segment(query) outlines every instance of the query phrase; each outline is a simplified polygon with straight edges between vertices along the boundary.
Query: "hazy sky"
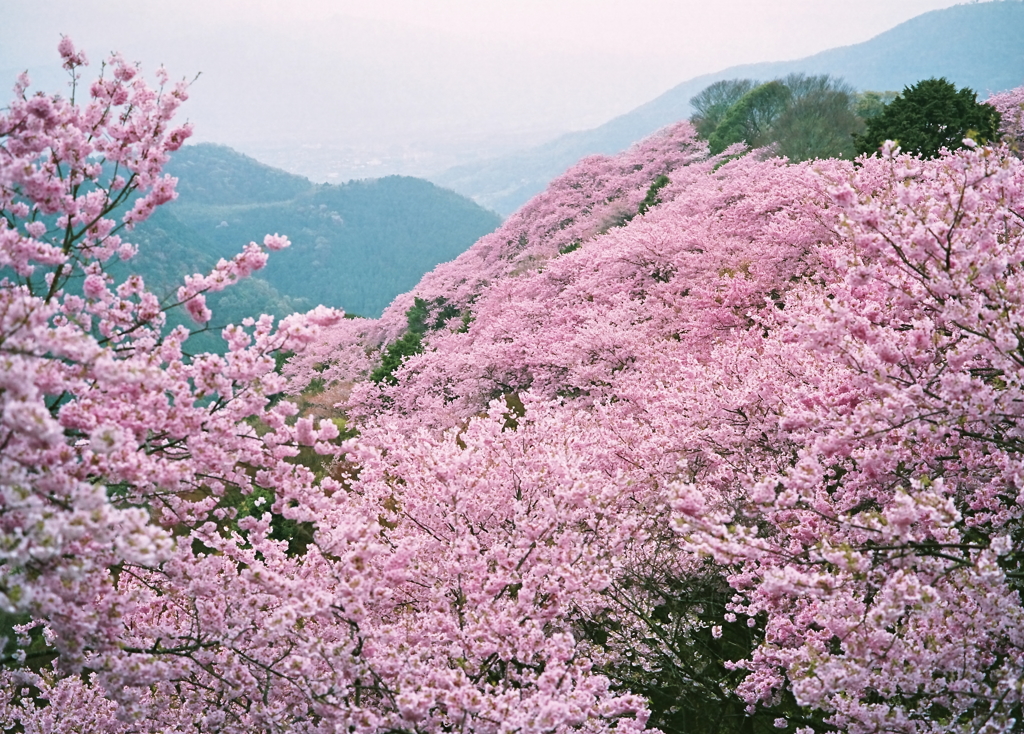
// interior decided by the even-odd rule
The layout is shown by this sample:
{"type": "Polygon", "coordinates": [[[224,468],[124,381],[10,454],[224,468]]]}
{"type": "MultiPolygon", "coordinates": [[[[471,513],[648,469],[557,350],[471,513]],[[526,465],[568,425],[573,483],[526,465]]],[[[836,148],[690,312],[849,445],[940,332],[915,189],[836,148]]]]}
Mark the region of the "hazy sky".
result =
{"type": "Polygon", "coordinates": [[[592,127],[629,110],[689,78],[740,63],[798,58],[832,47],[861,42],[920,13],[957,4],[950,0],[295,0],[0,0],[0,70],[12,84],[14,70],[29,68],[42,86],[59,85],[55,47],[61,33],[69,35],[97,61],[117,49],[149,70],[163,62],[175,77],[200,75],[183,113],[196,124],[197,139],[216,141],[283,160],[300,146],[347,150],[346,155],[406,162],[405,169],[438,167],[449,160],[537,143],[564,131],[592,127]]]}

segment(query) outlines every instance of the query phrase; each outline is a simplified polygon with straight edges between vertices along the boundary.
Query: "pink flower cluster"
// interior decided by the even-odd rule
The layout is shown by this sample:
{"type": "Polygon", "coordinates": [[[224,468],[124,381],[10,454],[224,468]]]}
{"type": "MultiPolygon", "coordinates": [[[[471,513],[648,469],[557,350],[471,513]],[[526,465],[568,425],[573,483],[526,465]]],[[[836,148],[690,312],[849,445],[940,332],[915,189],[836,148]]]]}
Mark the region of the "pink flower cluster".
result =
{"type": "MultiPolygon", "coordinates": [[[[5,632],[0,715],[4,728],[65,727],[107,731],[165,730],[198,722],[203,729],[246,730],[301,716],[276,698],[255,707],[235,700],[263,701],[258,688],[279,679],[307,705],[316,685],[298,669],[323,668],[324,649],[339,657],[327,667],[342,680],[358,674],[356,610],[371,585],[309,596],[316,583],[288,570],[293,561],[269,535],[270,512],[299,522],[311,512],[307,497],[324,504],[338,485],[293,461],[302,445],[327,456],[338,451],[339,429],[332,421],[296,420],[296,406],[276,399],[284,387],[273,357],[281,349],[301,349],[342,315],[324,308],[274,324],[267,316],[226,330],[227,355],[183,356],[184,328],[166,332],[162,306],[137,275],[115,284],[103,266],[114,254],[129,258],[135,251],[121,234],[173,196],[173,180],[161,175],[161,166],[190,133],[169,123],[188,89],[152,90],[137,70],[114,55],[84,101],[28,93],[28,79],[19,79],[15,100],[0,116],[0,605],[7,620],[23,620],[5,632]],[[338,620],[339,637],[332,641],[295,627],[296,614],[338,620]],[[255,493],[272,497],[265,510],[238,517],[239,500],[255,493]],[[283,651],[294,651],[295,668],[270,673],[283,651]],[[297,646],[287,639],[295,634],[309,643],[297,646]]],[[[330,567],[347,588],[379,544],[365,521],[333,521],[330,567]]],[[[208,275],[189,277],[179,296],[191,313],[206,316],[201,296],[246,276],[266,263],[262,249],[253,244],[208,275]]],[[[59,48],[75,85],[84,58],[66,38],[59,48]]],[[[287,239],[274,234],[264,242],[269,250],[287,246],[287,239]]]]}
{"type": "Polygon", "coordinates": [[[1000,112],[1001,118],[1000,131],[1004,138],[1004,142],[1014,148],[1019,155],[1024,142],[1024,87],[1020,87],[991,96],[987,101],[1000,112]]]}

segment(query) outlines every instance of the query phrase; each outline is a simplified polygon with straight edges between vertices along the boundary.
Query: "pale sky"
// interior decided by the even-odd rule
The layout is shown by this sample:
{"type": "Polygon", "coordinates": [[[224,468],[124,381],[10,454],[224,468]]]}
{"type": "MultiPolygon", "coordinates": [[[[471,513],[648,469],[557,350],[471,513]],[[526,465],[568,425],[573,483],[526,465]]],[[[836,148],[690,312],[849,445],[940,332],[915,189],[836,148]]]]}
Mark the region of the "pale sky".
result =
{"type": "Polygon", "coordinates": [[[862,42],[922,12],[955,5],[950,0],[388,0],[0,0],[0,71],[12,86],[14,72],[27,68],[44,89],[61,84],[55,47],[64,32],[97,63],[113,49],[142,64],[147,71],[163,62],[175,78],[201,74],[182,113],[196,125],[196,139],[226,143],[274,163],[333,155],[379,163],[375,172],[422,172],[480,155],[489,155],[542,142],[566,131],[594,127],[645,102],[688,78],[738,64],[799,58],[830,48],[862,42]]]}

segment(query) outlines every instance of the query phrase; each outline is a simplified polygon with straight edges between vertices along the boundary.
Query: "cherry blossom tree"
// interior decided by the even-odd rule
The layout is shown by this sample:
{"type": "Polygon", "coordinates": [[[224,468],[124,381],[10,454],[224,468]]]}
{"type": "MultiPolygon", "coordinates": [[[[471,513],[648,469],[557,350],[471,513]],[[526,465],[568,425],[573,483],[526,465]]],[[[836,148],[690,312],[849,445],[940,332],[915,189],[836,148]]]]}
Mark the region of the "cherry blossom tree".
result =
{"type": "MultiPolygon", "coordinates": [[[[237,496],[265,495],[278,515],[301,514],[309,496],[324,499],[325,488],[303,467],[289,462],[301,443],[330,454],[337,426],[293,419],[295,406],[271,400],[284,386],[274,369],[274,351],[299,348],[341,315],[322,309],[272,325],[267,317],[225,330],[228,354],[183,357],[184,327],[164,332],[165,309],[181,304],[199,324],[211,317],[203,298],[263,266],[267,256],[255,243],[208,275],[190,276],[178,291],[176,304],[160,304],[137,276],[115,285],[103,267],[113,257],[130,258],[136,249],[121,237],[173,195],[174,179],[160,175],[161,166],[192,132],[188,125],[174,127],[170,120],[187,95],[187,84],[172,84],[161,70],[158,89],[149,88],[138,69],[114,54],[80,103],[85,56],[65,37],[58,48],[72,81],[68,98],[29,93],[28,77],[19,78],[14,100],[0,117],[0,331],[2,423],[0,427],[0,515],[3,525],[0,600],[9,635],[4,652],[2,717],[7,727],[88,726],[104,730],[137,726],[166,730],[186,721],[256,722],[281,718],[264,689],[277,678],[293,681],[291,673],[272,674],[268,661],[279,661],[287,631],[288,593],[265,592],[271,566],[290,563],[279,542],[268,539],[269,512],[239,517],[237,496]],[[231,549],[251,559],[249,576],[231,549]]],[[[338,523],[337,565],[374,547],[370,528],[347,529],[338,523]]],[[[288,240],[275,235],[264,240],[267,250],[285,247],[288,240]]],[[[351,613],[339,612],[346,626],[354,623],[351,613]]],[[[352,651],[357,635],[344,638],[352,651]]]]}
{"type": "Polygon", "coordinates": [[[986,102],[991,105],[1000,113],[1000,132],[1004,144],[1008,145],[1019,154],[1024,143],[1024,86],[991,96],[986,102]]]}
{"type": "Polygon", "coordinates": [[[737,564],[733,611],[766,618],[765,641],[743,666],[751,672],[739,689],[751,701],[769,700],[788,688],[802,705],[830,711],[832,724],[846,731],[1001,731],[1015,728],[1021,705],[1019,674],[1024,642],[1019,573],[1020,526],[1017,367],[1020,308],[1015,284],[1021,255],[1022,171],[1018,160],[997,149],[979,148],[948,155],[933,163],[889,152],[884,161],[869,161],[830,192],[843,213],[817,288],[798,288],[769,323],[764,352],[790,365],[789,394],[772,409],[774,423],[788,432],[791,465],[778,472],[752,475],[742,483],[745,504],[736,509],[714,504],[692,481],[681,483],[676,519],[695,547],[724,563],[737,564]],[[798,359],[799,350],[815,356],[813,362],[798,359]]]}

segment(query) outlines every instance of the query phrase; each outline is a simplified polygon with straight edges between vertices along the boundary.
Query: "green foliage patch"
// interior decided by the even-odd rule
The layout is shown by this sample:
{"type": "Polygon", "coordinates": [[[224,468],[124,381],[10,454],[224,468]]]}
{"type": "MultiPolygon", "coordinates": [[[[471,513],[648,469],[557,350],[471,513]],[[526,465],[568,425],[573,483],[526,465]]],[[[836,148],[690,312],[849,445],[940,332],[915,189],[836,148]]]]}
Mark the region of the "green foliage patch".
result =
{"type": "Polygon", "coordinates": [[[696,111],[691,119],[700,136],[708,140],[712,153],[720,153],[731,145],[741,142],[753,147],[774,145],[776,153],[794,162],[824,158],[852,158],[855,154],[853,136],[863,130],[864,122],[857,110],[862,109],[868,114],[876,114],[884,93],[857,95],[849,85],[827,75],[812,76],[792,74],[784,78],[758,85],[746,79],[717,82],[690,100],[696,111]],[[730,107],[723,108],[730,99],[730,107]]]}
{"type": "Polygon", "coordinates": [[[647,192],[645,197],[638,207],[638,214],[642,215],[647,213],[650,209],[661,203],[661,199],[657,193],[670,182],[669,176],[659,175],[651,185],[647,192]]]}
{"type": "Polygon", "coordinates": [[[415,297],[413,306],[406,312],[408,328],[398,339],[392,342],[384,349],[380,364],[372,372],[369,379],[378,384],[396,385],[398,381],[394,373],[408,358],[423,352],[423,337],[427,332],[441,329],[450,321],[456,318],[460,318],[459,332],[467,331],[471,318],[469,312],[463,312],[441,297],[430,300],[415,297]]]}

